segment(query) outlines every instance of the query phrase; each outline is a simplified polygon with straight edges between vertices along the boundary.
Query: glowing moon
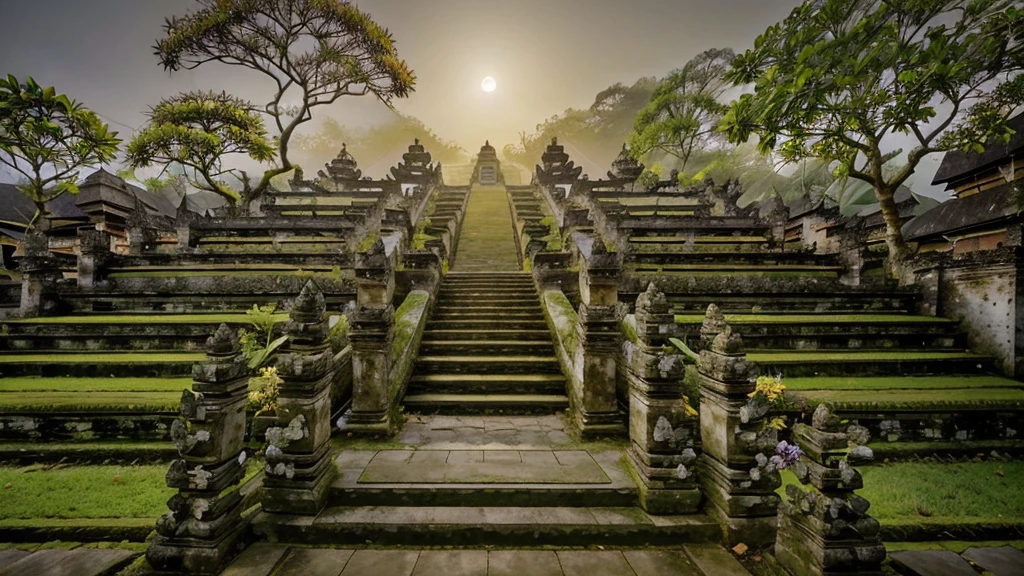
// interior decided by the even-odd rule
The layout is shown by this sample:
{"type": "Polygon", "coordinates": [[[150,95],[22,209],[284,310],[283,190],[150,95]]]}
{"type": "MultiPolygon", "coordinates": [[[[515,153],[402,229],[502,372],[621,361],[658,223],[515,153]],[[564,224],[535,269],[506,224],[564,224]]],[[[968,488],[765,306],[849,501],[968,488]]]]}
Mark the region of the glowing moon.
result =
{"type": "Polygon", "coordinates": [[[492,77],[489,76],[484,78],[481,84],[481,87],[483,91],[488,93],[492,92],[496,89],[497,85],[496,80],[492,77]]]}

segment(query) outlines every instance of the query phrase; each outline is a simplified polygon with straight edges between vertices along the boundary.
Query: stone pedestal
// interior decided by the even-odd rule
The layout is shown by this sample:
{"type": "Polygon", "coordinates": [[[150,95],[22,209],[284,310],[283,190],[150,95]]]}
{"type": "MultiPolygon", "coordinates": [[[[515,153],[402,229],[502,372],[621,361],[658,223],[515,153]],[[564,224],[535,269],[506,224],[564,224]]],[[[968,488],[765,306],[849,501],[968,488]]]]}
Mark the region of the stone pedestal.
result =
{"type": "Polygon", "coordinates": [[[591,247],[580,250],[580,291],[582,302],[578,315],[577,338],[583,377],[581,390],[572,390],[571,397],[575,426],[583,437],[588,438],[623,434],[624,429],[616,395],[616,384],[620,343],[618,295],[618,284],[621,262],[619,255],[608,252],[597,238],[591,247]]]}
{"type": "Polygon", "coordinates": [[[702,499],[694,474],[694,466],[700,449],[697,422],[688,408],[684,386],[686,368],[684,355],[666,352],[662,327],[674,322],[665,297],[651,285],[638,299],[636,307],[636,323],[637,341],[629,346],[625,371],[629,387],[629,432],[631,443],[629,459],[640,480],[641,506],[651,514],[680,514],[697,512],[702,499]]]}
{"type": "Polygon", "coordinates": [[[78,231],[79,245],[80,249],[77,262],[78,287],[90,289],[94,287],[96,283],[102,280],[105,265],[111,254],[110,247],[110,235],[103,231],[92,229],[84,229],[78,231]]]}
{"type": "Polygon", "coordinates": [[[879,539],[879,522],[867,514],[869,502],[853,493],[863,486],[863,479],[853,465],[872,460],[871,451],[865,445],[869,437],[866,429],[856,425],[843,425],[827,404],[822,404],[815,410],[811,426],[800,424],[793,426],[793,442],[804,450],[801,459],[791,467],[802,484],[812,486],[812,491],[796,485],[787,486],[786,499],[779,508],[779,529],[774,551],[779,563],[796,576],[851,575],[880,576],[882,563],[886,557],[885,547],[879,539]]]}
{"type": "Polygon", "coordinates": [[[216,574],[232,556],[244,546],[243,539],[247,524],[241,516],[241,496],[238,490],[226,491],[243,479],[245,456],[242,452],[246,421],[248,369],[232,330],[223,324],[208,342],[207,360],[193,367],[193,391],[184,391],[180,408],[182,419],[174,422],[170,433],[181,457],[172,462],[166,477],[167,485],[179,491],[167,502],[171,511],[157,522],[157,534],[146,553],[149,564],[156,570],[167,573],[216,574]]]}
{"type": "Polygon", "coordinates": [[[382,242],[378,241],[367,253],[358,255],[356,265],[357,291],[357,307],[351,319],[350,340],[352,345],[353,387],[352,411],[346,427],[347,432],[365,435],[388,435],[392,430],[391,418],[393,395],[390,378],[393,358],[391,349],[394,336],[395,313],[392,303],[395,284],[394,267],[386,253],[382,242]]]}
{"type": "Polygon", "coordinates": [[[324,296],[316,285],[310,280],[293,303],[284,331],[289,338],[278,354],[276,366],[281,382],[277,406],[277,420],[283,426],[267,429],[266,475],[261,496],[264,512],[313,515],[320,512],[326,504],[330,484],[337,475],[330,454],[331,418],[330,389],[334,376],[334,354],[328,338],[329,329],[324,296]]]}
{"type": "Polygon", "coordinates": [[[742,350],[742,339],[731,330],[716,305],[710,305],[701,333],[702,346],[698,371],[701,389],[700,428],[703,450],[699,463],[699,480],[702,491],[709,501],[708,512],[722,521],[729,544],[742,542],[754,546],[765,545],[774,541],[777,509],[779,498],[775,491],[781,484],[778,471],[765,469],[767,458],[765,452],[773,453],[777,442],[777,431],[765,427],[766,405],[756,406],[751,404],[749,396],[755,389],[756,367],[748,362],[742,350]]]}
{"type": "Polygon", "coordinates": [[[19,269],[22,273],[22,287],[20,312],[23,317],[39,316],[52,306],[53,302],[51,296],[55,292],[57,281],[63,276],[56,258],[49,251],[49,238],[43,233],[30,231],[25,236],[22,242],[24,253],[19,269]]]}

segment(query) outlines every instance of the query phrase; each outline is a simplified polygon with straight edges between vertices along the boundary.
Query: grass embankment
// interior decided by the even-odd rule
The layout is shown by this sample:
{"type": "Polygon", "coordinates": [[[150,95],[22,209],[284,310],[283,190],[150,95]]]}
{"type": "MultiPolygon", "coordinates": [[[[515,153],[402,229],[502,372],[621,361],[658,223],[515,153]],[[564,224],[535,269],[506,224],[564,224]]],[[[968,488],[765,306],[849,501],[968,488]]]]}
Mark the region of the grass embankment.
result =
{"type": "Polygon", "coordinates": [[[0,379],[0,412],[7,413],[30,412],[63,412],[86,411],[132,412],[136,411],[159,412],[177,412],[182,390],[191,388],[191,378],[69,378],[17,377],[0,379]]]}
{"type": "Polygon", "coordinates": [[[0,467],[0,521],[9,525],[11,520],[40,519],[107,519],[150,518],[154,520],[166,511],[166,501],[175,492],[165,486],[166,465],[146,466],[104,466],[54,467],[34,466],[18,468],[0,467]]]}
{"type": "MultiPolygon", "coordinates": [[[[860,313],[842,314],[827,313],[817,314],[780,314],[725,314],[726,321],[732,324],[820,324],[824,325],[841,324],[853,324],[860,325],[865,323],[888,324],[913,324],[917,323],[936,324],[954,324],[952,320],[934,317],[917,315],[860,313]]],[[[680,324],[702,324],[705,318],[703,314],[675,315],[675,323],[680,324]]]]}
{"type": "MultiPolygon", "coordinates": [[[[154,324],[234,324],[249,325],[251,318],[243,312],[238,313],[176,314],[126,315],[104,314],[94,314],[78,316],[63,316],[10,320],[4,322],[8,324],[28,325],[45,324],[65,324],[78,325],[82,324],[113,325],[154,324]]],[[[280,322],[287,320],[288,314],[274,314],[275,321],[280,322]]]]}
{"type": "MultiPolygon", "coordinates": [[[[883,524],[883,531],[928,532],[947,530],[955,535],[959,527],[968,527],[968,531],[976,533],[986,526],[1024,526],[1024,461],[995,461],[943,463],[931,462],[909,462],[860,467],[865,487],[857,492],[871,503],[869,513],[883,524]]],[[[796,483],[795,475],[788,471],[783,471],[784,484],[796,483]]],[[[784,495],[784,487],[779,491],[784,495]]]]}

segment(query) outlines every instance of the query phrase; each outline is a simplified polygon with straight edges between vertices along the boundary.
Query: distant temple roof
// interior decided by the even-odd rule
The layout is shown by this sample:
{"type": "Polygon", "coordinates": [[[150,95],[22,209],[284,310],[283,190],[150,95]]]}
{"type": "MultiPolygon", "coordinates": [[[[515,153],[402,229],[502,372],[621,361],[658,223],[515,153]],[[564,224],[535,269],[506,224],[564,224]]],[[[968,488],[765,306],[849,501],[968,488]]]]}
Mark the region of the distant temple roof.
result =
{"type": "Polygon", "coordinates": [[[1009,126],[1016,132],[1007,144],[997,141],[989,142],[984,153],[965,152],[957,150],[947,152],[943,158],[933,180],[933,184],[949,183],[976,172],[994,168],[1004,162],[1006,158],[1021,152],[1024,147],[1024,113],[1009,120],[1009,126]]]}

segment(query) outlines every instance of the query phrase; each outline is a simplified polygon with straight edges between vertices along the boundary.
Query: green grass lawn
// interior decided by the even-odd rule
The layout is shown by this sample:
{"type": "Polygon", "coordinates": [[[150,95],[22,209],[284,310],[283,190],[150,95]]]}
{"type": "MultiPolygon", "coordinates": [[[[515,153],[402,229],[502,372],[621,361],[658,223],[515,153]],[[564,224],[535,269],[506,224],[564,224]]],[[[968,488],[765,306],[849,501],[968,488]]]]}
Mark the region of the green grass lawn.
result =
{"type": "Polygon", "coordinates": [[[805,377],[785,378],[784,383],[789,391],[834,390],[904,390],[910,389],[931,390],[941,390],[997,388],[1024,388],[1024,383],[997,376],[966,376],[946,377],[938,376],[908,377],[896,376],[892,377],[805,377]]]}
{"type": "Polygon", "coordinates": [[[207,357],[204,353],[180,352],[128,352],[118,353],[90,352],[80,353],[64,351],[47,353],[7,353],[0,356],[0,364],[47,363],[54,363],[67,364],[74,363],[105,364],[114,363],[123,364],[172,362],[179,363],[192,363],[202,361],[207,357]]]}
{"type": "MultiPolygon", "coordinates": [[[[727,322],[738,324],[846,324],[881,323],[903,324],[924,323],[930,324],[935,323],[944,324],[955,323],[951,320],[927,316],[892,314],[869,314],[861,313],[839,314],[725,314],[727,322]]],[[[702,324],[705,318],[703,314],[675,315],[675,322],[679,324],[702,324]]]]}
{"type": "MultiPolygon", "coordinates": [[[[78,316],[68,316],[46,317],[6,321],[7,324],[97,324],[102,325],[113,324],[117,325],[124,324],[241,324],[249,325],[250,317],[243,313],[180,314],[123,315],[105,314],[97,314],[78,316]]],[[[278,323],[287,320],[287,314],[277,314],[273,316],[278,323]]]]}
{"type": "Polygon", "coordinates": [[[47,470],[40,466],[18,468],[0,467],[0,520],[23,519],[138,518],[157,518],[166,511],[166,501],[175,492],[165,486],[166,465],[147,466],[89,466],[58,468],[47,470]]]}
{"type": "Polygon", "coordinates": [[[82,392],[66,393],[48,391],[36,392],[0,393],[0,413],[77,412],[160,412],[173,413],[179,410],[182,387],[176,391],[150,392],[82,392]]]}
{"type": "MultiPolygon", "coordinates": [[[[1002,462],[987,461],[983,462],[941,463],[913,462],[861,467],[865,487],[857,492],[871,503],[869,513],[883,524],[924,524],[994,522],[1024,522],[1024,461],[1010,461],[1002,462]]],[[[795,477],[790,471],[783,471],[783,483],[796,483],[795,477]]]]}

